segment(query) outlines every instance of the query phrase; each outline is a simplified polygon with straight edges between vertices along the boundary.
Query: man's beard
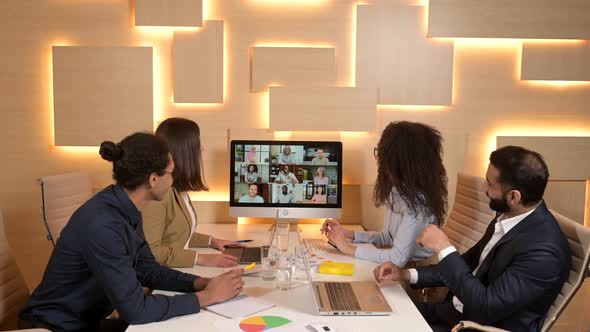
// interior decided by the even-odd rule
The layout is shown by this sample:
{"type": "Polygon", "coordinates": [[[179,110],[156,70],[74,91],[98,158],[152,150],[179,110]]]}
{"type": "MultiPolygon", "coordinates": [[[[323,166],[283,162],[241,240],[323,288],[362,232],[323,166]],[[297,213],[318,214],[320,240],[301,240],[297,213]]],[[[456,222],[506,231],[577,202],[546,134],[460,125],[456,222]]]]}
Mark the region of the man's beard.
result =
{"type": "Polygon", "coordinates": [[[498,199],[495,199],[488,196],[490,198],[489,207],[493,210],[500,213],[505,213],[511,210],[507,202],[507,193],[502,193],[502,198],[498,199]]]}

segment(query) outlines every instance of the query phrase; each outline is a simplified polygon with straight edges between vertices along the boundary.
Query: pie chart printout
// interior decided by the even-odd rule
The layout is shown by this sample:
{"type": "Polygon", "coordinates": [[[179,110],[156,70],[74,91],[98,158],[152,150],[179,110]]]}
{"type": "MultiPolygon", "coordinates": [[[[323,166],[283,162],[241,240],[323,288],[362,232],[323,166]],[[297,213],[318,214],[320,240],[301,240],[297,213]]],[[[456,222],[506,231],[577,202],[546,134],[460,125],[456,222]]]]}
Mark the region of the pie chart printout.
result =
{"type": "Polygon", "coordinates": [[[278,316],[252,316],[241,321],[239,326],[242,331],[247,332],[257,332],[269,330],[278,327],[291,323],[291,321],[285,318],[278,316]]]}

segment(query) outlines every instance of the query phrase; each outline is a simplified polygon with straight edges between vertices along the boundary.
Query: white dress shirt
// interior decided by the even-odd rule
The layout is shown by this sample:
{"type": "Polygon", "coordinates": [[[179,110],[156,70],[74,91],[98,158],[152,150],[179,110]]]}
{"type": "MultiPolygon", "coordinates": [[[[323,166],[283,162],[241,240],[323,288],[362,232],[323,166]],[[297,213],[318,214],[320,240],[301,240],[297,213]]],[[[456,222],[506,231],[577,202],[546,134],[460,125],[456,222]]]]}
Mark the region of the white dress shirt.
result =
{"type": "MultiPolygon", "coordinates": [[[[189,237],[186,242],[184,248],[185,249],[189,249],[189,245],[190,239],[193,233],[195,232],[196,228],[196,215],[191,202],[189,196],[187,192],[181,192],[181,195],[183,199],[184,203],[188,210],[191,218],[191,229],[189,237]]],[[[195,264],[196,266],[198,254],[195,257],[194,265],[195,264]]]]}
{"type": "MultiPolygon", "coordinates": [[[[479,263],[476,269],[471,273],[475,276],[485,258],[500,239],[519,223],[534,211],[536,209],[533,209],[527,212],[508,219],[504,219],[504,215],[499,216],[495,225],[494,226],[494,232],[491,238],[484,248],[480,256],[479,263]]],[[[458,250],[453,245],[442,250],[438,255],[439,262],[441,261],[448,255],[458,250]]],[[[452,300],[456,310],[462,313],[463,311],[463,304],[455,295],[452,300]]],[[[418,282],[418,274],[416,269],[410,269],[410,283],[414,284],[418,282]]]]}

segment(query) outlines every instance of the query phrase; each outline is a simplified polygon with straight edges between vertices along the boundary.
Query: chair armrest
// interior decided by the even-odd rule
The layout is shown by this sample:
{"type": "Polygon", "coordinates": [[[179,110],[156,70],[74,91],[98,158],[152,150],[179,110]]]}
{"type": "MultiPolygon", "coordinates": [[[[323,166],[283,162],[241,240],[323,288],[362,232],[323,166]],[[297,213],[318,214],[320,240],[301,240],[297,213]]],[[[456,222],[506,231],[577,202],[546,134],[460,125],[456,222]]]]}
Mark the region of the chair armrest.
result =
{"type": "Polygon", "coordinates": [[[451,332],[455,332],[460,331],[464,329],[472,329],[485,332],[509,332],[509,331],[494,327],[490,326],[486,326],[470,321],[460,321],[459,323],[452,328],[451,332]]]}

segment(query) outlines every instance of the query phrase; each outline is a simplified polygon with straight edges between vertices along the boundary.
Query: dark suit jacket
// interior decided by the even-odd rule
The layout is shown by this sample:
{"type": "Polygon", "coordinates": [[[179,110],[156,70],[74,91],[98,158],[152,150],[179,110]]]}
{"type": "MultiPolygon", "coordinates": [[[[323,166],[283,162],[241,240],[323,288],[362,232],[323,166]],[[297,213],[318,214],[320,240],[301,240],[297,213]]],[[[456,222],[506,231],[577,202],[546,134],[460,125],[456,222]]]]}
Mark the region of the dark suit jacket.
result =
{"type": "Polygon", "coordinates": [[[547,312],[568,277],[571,265],[571,258],[568,243],[559,226],[543,202],[529,215],[503,236],[487,255],[476,275],[471,272],[478,266],[480,255],[487,243],[486,235],[494,232],[495,220],[489,225],[483,238],[473,247],[461,256],[456,252],[448,255],[438,265],[418,268],[418,283],[412,287],[420,288],[445,285],[464,304],[463,319],[494,326],[512,331],[540,331],[547,312]]]}

